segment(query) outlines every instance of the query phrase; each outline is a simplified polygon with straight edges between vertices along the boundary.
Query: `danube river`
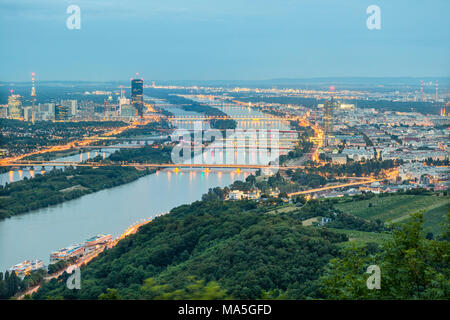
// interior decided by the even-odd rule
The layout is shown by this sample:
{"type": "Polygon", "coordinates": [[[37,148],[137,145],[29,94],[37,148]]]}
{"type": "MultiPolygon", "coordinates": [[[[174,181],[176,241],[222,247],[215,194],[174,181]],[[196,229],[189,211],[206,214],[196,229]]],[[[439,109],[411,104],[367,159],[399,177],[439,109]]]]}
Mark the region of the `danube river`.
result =
{"type": "MultiPolygon", "coordinates": [[[[6,173],[0,174],[0,185],[4,185],[8,183],[19,181],[25,178],[32,178],[38,173],[42,174],[49,170],[53,170],[53,165],[49,166],[44,165],[34,168],[26,168],[18,170],[12,170],[6,173]]],[[[101,154],[104,158],[119,149],[104,149],[102,150],[93,150],[89,152],[82,152],[78,154],[59,158],[52,160],[62,162],[66,161],[73,162],[81,162],[95,157],[101,154]]],[[[64,167],[62,167],[58,166],[55,168],[60,169],[64,167]]]]}
{"type": "MultiPolygon", "coordinates": [[[[48,265],[50,252],[77,243],[81,243],[86,239],[97,234],[111,234],[115,237],[122,233],[131,225],[143,219],[151,218],[160,213],[164,213],[177,206],[194,202],[211,188],[218,186],[224,187],[236,180],[243,180],[251,171],[237,173],[230,169],[205,171],[200,169],[194,170],[183,170],[176,172],[167,169],[141,178],[131,183],[91,194],[54,206],[19,215],[0,221],[0,271],[4,271],[13,265],[26,260],[41,259],[48,265]]],[[[187,114],[170,106],[170,111],[175,114],[187,114]]],[[[255,112],[242,107],[241,113],[253,114],[255,112]]],[[[10,181],[10,174],[6,173],[3,182],[10,181]]],[[[281,129],[287,129],[286,125],[281,123],[276,125],[281,129]]],[[[229,113],[235,115],[236,109],[229,113]]],[[[80,156],[87,158],[88,154],[80,156]]],[[[21,174],[25,174],[25,169],[21,174]]]]}

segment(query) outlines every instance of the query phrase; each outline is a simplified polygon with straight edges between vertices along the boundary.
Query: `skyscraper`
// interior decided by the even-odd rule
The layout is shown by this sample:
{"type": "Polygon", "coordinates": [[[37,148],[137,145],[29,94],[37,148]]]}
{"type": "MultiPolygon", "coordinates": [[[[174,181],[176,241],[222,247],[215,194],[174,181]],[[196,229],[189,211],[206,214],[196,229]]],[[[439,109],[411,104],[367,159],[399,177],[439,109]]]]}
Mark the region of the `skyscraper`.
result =
{"type": "Polygon", "coordinates": [[[324,107],[324,112],[323,119],[325,135],[330,133],[333,132],[333,116],[334,98],[332,97],[326,101],[324,107]]]}
{"type": "Polygon", "coordinates": [[[142,118],[143,116],[143,106],[144,108],[143,101],[143,79],[132,79],[131,82],[131,100],[132,106],[136,109],[137,113],[138,116],[142,118]]]}
{"type": "Polygon", "coordinates": [[[69,111],[69,116],[72,117],[76,116],[78,108],[78,104],[77,100],[61,100],[61,105],[67,107],[69,111]]]}
{"type": "Polygon", "coordinates": [[[8,117],[14,119],[20,119],[22,116],[22,100],[21,102],[22,96],[13,94],[13,91],[11,91],[11,95],[8,98],[8,117]]]}
{"type": "Polygon", "coordinates": [[[323,118],[325,137],[325,144],[328,145],[328,140],[329,136],[333,133],[334,127],[333,129],[334,121],[334,110],[337,106],[339,104],[335,101],[333,95],[332,97],[328,99],[325,103],[324,108],[324,113],[323,118]]]}
{"type": "Polygon", "coordinates": [[[64,121],[68,119],[69,109],[68,107],[60,105],[56,105],[55,110],[55,120],[58,121],[64,121]]]}
{"type": "Polygon", "coordinates": [[[32,72],[32,87],[31,91],[32,105],[31,111],[32,115],[31,119],[33,124],[35,123],[36,114],[35,105],[36,99],[35,82],[35,74],[36,73],[32,72]]]}

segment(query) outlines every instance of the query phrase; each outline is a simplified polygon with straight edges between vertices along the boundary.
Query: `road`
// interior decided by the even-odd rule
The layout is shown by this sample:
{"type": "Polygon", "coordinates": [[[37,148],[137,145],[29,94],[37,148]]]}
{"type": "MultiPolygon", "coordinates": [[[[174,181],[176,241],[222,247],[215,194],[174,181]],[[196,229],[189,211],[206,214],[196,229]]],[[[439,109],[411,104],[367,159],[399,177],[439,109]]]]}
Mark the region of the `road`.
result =
{"type": "Polygon", "coordinates": [[[382,181],[385,179],[380,179],[368,178],[368,179],[355,182],[351,182],[338,185],[331,186],[318,188],[314,189],[311,189],[303,191],[296,192],[288,194],[289,198],[290,197],[298,195],[309,194],[317,192],[335,189],[353,186],[361,185],[376,182],[382,181]]]}
{"type": "MultiPolygon", "coordinates": [[[[134,234],[138,231],[140,227],[151,222],[151,219],[148,219],[140,223],[129,227],[123,234],[106,245],[102,246],[86,255],[85,255],[74,263],[67,266],[63,269],[54,274],[44,277],[44,282],[47,282],[53,279],[57,279],[59,277],[70,268],[76,266],[79,268],[88,263],[95,258],[107,248],[110,249],[117,245],[118,242],[128,236],[134,234]]],[[[20,293],[17,297],[18,300],[22,300],[26,295],[31,295],[39,290],[42,284],[40,284],[26,290],[25,292],[20,293]]]]}
{"type": "Polygon", "coordinates": [[[17,161],[4,164],[0,164],[0,166],[24,167],[37,166],[63,166],[86,167],[138,167],[161,168],[211,168],[211,169],[215,168],[222,169],[226,168],[239,169],[263,169],[286,170],[293,169],[291,170],[301,169],[305,166],[283,166],[269,165],[247,164],[188,164],[184,163],[180,164],[166,163],[159,164],[155,163],[111,163],[89,162],[84,162],[82,163],[70,161],[31,161],[17,161]]]}
{"type": "Polygon", "coordinates": [[[50,152],[57,152],[70,150],[76,147],[86,146],[94,142],[102,140],[106,137],[113,136],[130,129],[135,128],[139,124],[143,124],[139,122],[135,122],[129,125],[117,128],[105,133],[100,136],[93,136],[85,138],[81,140],[75,140],[63,145],[54,146],[46,148],[36,151],[28,153],[13,157],[5,158],[0,160],[0,166],[8,166],[8,164],[22,159],[29,156],[47,153],[50,152]]]}

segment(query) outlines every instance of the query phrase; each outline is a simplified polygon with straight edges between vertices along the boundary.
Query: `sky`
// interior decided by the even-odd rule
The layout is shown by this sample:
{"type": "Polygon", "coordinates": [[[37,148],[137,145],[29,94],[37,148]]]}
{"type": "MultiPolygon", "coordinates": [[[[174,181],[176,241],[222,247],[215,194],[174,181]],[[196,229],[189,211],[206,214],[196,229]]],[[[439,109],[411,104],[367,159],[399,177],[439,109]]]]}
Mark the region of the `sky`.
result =
{"type": "Polygon", "coordinates": [[[147,80],[261,80],[277,78],[350,77],[450,77],[450,1],[444,0],[183,0],[0,0],[0,81],[27,81],[35,71],[37,80],[77,80],[94,81],[127,80],[137,72],[147,80]],[[381,30],[369,30],[365,24],[369,16],[365,11],[370,4],[379,6],[381,14],[381,30]],[[67,29],[66,22],[70,15],[66,11],[70,5],[78,5],[81,11],[81,29],[67,29]]]}

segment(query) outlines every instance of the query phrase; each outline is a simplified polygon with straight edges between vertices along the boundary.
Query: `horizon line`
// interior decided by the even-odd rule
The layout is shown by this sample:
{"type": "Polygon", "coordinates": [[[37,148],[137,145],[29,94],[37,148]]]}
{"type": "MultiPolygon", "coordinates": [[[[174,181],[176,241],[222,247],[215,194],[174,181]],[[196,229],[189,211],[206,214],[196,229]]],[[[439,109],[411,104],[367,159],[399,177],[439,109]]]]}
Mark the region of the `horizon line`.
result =
{"type": "MultiPolygon", "coordinates": [[[[450,79],[450,75],[448,76],[329,76],[307,77],[303,77],[299,78],[291,77],[269,78],[265,79],[204,79],[206,80],[198,79],[171,79],[167,80],[157,79],[149,79],[146,81],[172,82],[257,82],[280,81],[316,80],[333,80],[366,79],[368,80],[373,79],[434,79],[450,79]]],[[[90,80],[72,79],[64,80],[60,79],[44,80],[40,80],[37,78],[37,82],[98,82],[102,83],[115,82],[127,82],[131,79],[109,80],[90,80]]],[[[31,82],[31,80],[0,80],[0,83],[22,83],[31,82]]],[[[143,78],[145,82],[145,78],[143,78]]]]}

